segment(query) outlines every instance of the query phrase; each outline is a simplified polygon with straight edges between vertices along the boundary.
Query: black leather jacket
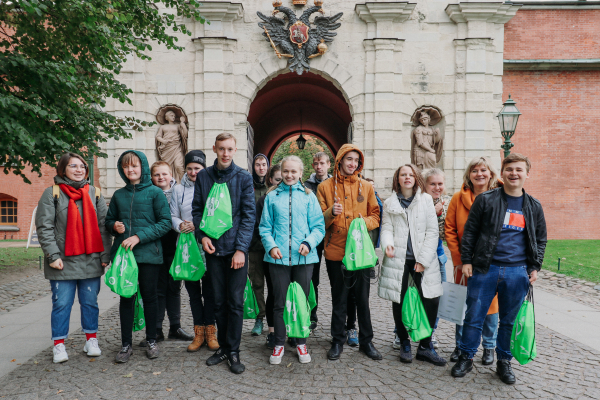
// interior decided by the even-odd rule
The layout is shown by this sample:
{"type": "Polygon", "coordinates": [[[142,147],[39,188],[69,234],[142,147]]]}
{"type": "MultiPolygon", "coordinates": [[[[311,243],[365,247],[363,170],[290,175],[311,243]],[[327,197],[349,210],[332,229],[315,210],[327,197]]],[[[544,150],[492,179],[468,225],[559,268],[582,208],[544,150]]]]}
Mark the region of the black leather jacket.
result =
{"type": "MultiPolygon", "coordinates": [[[[503,188],[497,188],[477,196],[471,208],[461,241],[461,259],[464,264],[472,264],[474,270],[484,273],[488,271],[499,239],[508,204],[503,188]]],[[[544,213],[540,202],[523,191],[524,197],[522,210],[524,214],[527,238],[527,269],[529,274],[532,270],[540,270],[542,265],[547,241],[547,233],[544,213]]]]}

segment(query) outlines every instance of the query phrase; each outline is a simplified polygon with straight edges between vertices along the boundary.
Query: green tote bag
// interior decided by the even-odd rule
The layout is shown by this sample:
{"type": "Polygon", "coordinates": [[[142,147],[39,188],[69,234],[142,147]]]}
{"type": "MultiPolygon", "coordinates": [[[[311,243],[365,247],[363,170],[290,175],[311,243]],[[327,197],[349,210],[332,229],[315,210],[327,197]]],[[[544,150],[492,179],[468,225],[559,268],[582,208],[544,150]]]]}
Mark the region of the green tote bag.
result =
{"type": "Polygon", "coordinates": [[[405,294],[402,305],[402,321],[413,342],[417,342],[432,335],[432,329],[430,325],[418,290],[411,275],[409,277],[409,285],[405,294]]]}
{"type": "Polygon", "coordinates": [[[115,293],[125,298],[129,298],[135,295],[138,289],[138,267],[135,258],[131,249],[127,250],[120,245],[111,266],[105,275],[105,284],[115,293]]]}
{"type": "Polygon", "coordinates": [[[310,308],[305,294],[301,286],[296,282],[292,282],[288,288],[283,316],[284,321],[286,328],[287,337],[298,338],[307,338],[310,334],[309,325],[310,327],[310,308]]]}
{"type": "Polygon", "coordinates": [[[134,332],[139,331],[145,328],[146,324],[145,322],[143,302],[140,292],[138,290],[134,307],[134,321],[133,330],[134,332]]]}
{"type": "Polygon", "coordinates": [[[183,280],[188,281],[199,281],[203,276],[206,270],[206,268],[197,242],[193,232],[181,233],[179,236],[175,256],[171,265],[169,272],[175,281],[183,280]]]}
{"type": "Polygon", "coordinates": [[[230,194],[226,183],[214,183],[207,198],[200,225],[200,229],[208,236],[214,239],[218,239],[228,230],[233,226],[232,219],[232,207],[230,194]]]}
{"type": "Polygon", "coordinates": [[[535,336],[535,320],[533,294],[533,286],[530,285],[528,293],[516,317],[511,337],[510,345],[510,349],[513,356],[522,366],[531,361],[537,356],[537,352],[535,336]]]}
{"type": "Polygon", "coordinates": [[[244,293],[244,310],[243,319],[256,319],[259,311],[255,296],[253,291],[251,285],[249,278],[248,277],[244,293]]]}
{"type": "Polygon", "coordinates": [[[345,250],[345,255],[342,261],[343,264],[348,271],[354,271],[374,267],[377,262],[377,257],[370,237],[364,219],[359,217],[354,219],[351,224],[348,233],[345,250]]]}

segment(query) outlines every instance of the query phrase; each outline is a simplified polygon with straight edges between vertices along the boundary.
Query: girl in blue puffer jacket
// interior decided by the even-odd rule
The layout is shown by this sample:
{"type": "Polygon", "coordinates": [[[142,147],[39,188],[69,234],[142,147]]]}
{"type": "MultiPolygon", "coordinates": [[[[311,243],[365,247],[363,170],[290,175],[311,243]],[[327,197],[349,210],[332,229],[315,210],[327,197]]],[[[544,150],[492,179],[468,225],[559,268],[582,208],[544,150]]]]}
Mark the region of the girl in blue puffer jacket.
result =
{"type": "MultiPolygon", "coordinates": [[[[265,201],[259,229],[260,236],[265,249],[264,261],[268,262],[273,286],[275,347],[270,358],[270,364],[280,364],[283,356],[286,333],[283,315],[287,291],[291,282],[299,283],[308,299],[313,267],[313,264],[318,262],[316,247],[324,239],[325,227],[322,211],[315,195],[299,181],[304,169],[302,161],[296,156],[287,156],[281,161],[282,182],[268,191],[265,201]]],[[[306,347],[306,339],[298,338],[297,343],[297,351],[300,363],[309,363],[311,359],[306,347]]]]}

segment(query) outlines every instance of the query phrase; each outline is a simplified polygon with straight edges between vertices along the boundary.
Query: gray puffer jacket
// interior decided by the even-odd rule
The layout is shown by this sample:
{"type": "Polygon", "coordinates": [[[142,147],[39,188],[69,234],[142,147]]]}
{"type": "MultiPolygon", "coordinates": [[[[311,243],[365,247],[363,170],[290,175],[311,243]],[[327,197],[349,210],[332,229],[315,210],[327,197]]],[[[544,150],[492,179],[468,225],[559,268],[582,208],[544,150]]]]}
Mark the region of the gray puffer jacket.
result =
{"type": "MultiPolygon", "coordinates": [[[[56,208],[52,194],[52,187],[45,189],[39,201],[36,213],[35,222],[38,236],[44,255],[44,268],[45,278],[51,280],[73,280],[93,278],[102,276],[104,272],[101,262],[110,263],[111,238],[105,227],[105,219],[107,211],[106,202],[102,195],[96,200],[95,193],[96,187],[89,185],[89,195],[95,206],[98,224],[104,247],[104,251],[100,253],[86,254],[68,257],[64,255],[69,198],[66,194],[61,191],[58,200],[56,208]],[[60,258],[63,262],[63,270],[51,268],[48,264],[60,258]]],[[[79,189],[89,181],[76,182],[58,176],[54,177],[55,184],[66,184],[79,189]]],[[[83,211],[82,200],[75,202],[82,216],[83,211]]]]}
{"type": "Polygon", "coordinates": [[[172,189],[172,193],[170,201],[170,209],[172,220],[172,227],[176,232],[180,233],[179,227],[182,222],[187,221],[193,222],[192,211],[192,202],[194,198],[194,194],[195,182],[191,181],[185,173],[180,184],[175,185],[172,189]]]}

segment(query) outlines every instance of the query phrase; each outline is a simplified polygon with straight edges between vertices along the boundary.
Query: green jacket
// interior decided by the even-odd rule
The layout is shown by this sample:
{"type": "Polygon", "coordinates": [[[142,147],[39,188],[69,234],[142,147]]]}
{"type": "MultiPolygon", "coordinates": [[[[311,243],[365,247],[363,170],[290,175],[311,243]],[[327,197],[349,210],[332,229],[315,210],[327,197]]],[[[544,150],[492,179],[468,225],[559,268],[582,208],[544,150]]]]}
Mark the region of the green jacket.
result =
{"type": "MultiPolygon", "coordinates": [[[[104,272],[101,262],[110,263],[109,252],[111,244],[111,238],[105,228],[105,218],[107,210],[106,202],[102,195],[96,200],[94,186],[89,186],[89,195],[95,207],[100,232],[105,250],[101,253],[85,254],[68,257],[64,255],[69,197],[61,191],[55,207],[52,191],[52,187],[45,189],[39,201],[35,217],[36,229],[41,247],[44,253],[44,270],[45,278],[51,280],[74,280],[94,278],[102,276],[104,272]],[[48,264],[60,258],[63,262],[63,270],[51,268],[48,264]]],[[[68,184],[78,189],[88,182],[75,182],[56,176],[54,180],[55,184],[68,184]]],[[[76,204],[81,215],[83,211],[82,200],[77,200],[76,204]]]]}
{"type": "Polygon", "coordinates": [[[171,228],[171,218],[169,205],[163,191],[152,184],[150,170],[145,154],[139,151],[131,150],[123,153],[120,157],[117,165],[120,176],[126,183],[126,187],[116,190],[111,200],[106,218],[106,228],[115,238],[110,254],[111,259],[114,259],[117,249],[125,239],[135,235],[139,236],[140,242],[132,249],[137,263],[162,264],[163,260],[161,237],[167,234],[171,228]],[[132,151],[140,158],[142,166],[142,176],[139,184],[133,185],[125,175],[121,165],[122,156],[132,151]],[[116,221],[122,222],[125,226],[124,234],[118,234],[113,228],[116,221]]]}

